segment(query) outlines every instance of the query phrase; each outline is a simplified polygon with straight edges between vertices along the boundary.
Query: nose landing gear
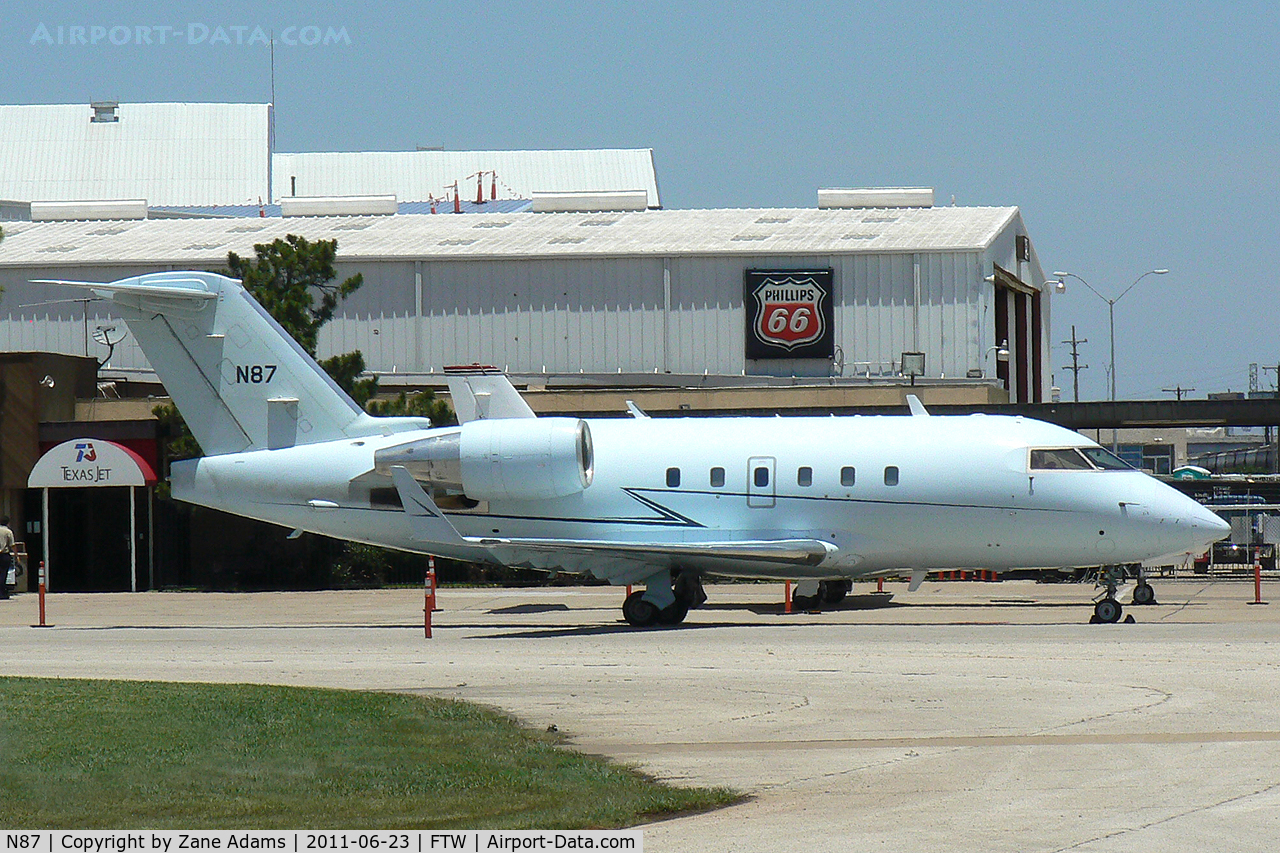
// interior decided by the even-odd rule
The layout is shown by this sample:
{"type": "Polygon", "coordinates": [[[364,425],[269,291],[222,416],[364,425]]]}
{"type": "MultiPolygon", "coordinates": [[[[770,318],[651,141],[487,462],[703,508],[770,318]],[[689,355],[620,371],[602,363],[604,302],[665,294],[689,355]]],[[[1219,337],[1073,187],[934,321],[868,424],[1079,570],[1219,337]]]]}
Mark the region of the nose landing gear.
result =
{"type": "MultiPolygon", "coordinates": [[[[1126,566],[1105,566],[1100,569],[1097,580],[1097,586],[1103,589],[1101,597],[1096,600],[1092,622],[1113,624],[1120,621],[1123,615],[1123,607],[1117,599],[1117,593],[1121,584],[1127,579],[1126,566]]],[[[1132,594],[1133,605],[1146,605],[1155,603],[1155,591],[1147,581],[1141,567],[1137,567],[1137,583],[1132,594]]],[[[1130,615],[1124,620],[1131,623],[1134,618],[1130,615]]]]}

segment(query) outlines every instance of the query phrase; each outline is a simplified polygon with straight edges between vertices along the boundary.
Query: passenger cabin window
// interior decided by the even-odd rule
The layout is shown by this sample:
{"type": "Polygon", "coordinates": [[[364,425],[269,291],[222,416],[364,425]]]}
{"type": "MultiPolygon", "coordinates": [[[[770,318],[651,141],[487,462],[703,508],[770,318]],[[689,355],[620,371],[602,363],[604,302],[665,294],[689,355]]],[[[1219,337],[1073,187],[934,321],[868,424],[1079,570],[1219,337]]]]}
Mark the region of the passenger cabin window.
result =
{"type": "Polygon", "coordinates": [[[680,468],[673,467],[666,470],[666,483],[668,487],[672,488],[679,487],[681,479],[680,468]]]}
{"type": "MultiPolygon", "coordinates": [[[[1092,470],[1092,466],[1087,458],[1076,448],[1059,448],[1057,449],[1031,449],[1030,454],[1030,469],[1035,470],[1092,470]]],[[[1121,461],[1120,466],[1126,467],[1121,461]]]]}
{"type": "Polygon", "coordinates": [[[855,485],[855,468],[850,466],[841,467],[840,479],[841,485],[846,487],[855,485]]]}
{"type": "Polygon", "coordinates": [[[812,468],[806,466],[798,468],[797,477],[797,485],[803,487],[808,487],[812,485],[812,468]]]}
{"type": "Polygon", "coordinates": [[[722,467],[714,467],[710,469],[710,485],[717,488],[725,486],[725,469],[722,467]]]}
{"type": "Polygon", "coordinates": [[[884,470],[884,484],[887,486],[896,486],[899,482],[899,468],[896,466],[887,466],[884,470]]]}
{"type": "Polygon", "coordinates": [[[753,478],[755,486],[760,487],[767,487],[769,484],[769,468],[762,466],[754,469],[754,473],[753,478]]]}

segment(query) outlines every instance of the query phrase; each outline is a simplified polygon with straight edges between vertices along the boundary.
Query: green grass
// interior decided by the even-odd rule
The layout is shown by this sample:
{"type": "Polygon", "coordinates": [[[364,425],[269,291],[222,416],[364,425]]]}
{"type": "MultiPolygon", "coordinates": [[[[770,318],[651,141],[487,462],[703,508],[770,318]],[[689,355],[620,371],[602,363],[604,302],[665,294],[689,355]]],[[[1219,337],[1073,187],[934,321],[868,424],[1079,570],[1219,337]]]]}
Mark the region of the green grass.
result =
{"type": "Polygon", "coordinates": [[[632,825],[675,813],[706,810],[739,801],[741,796],[725,789],[678,788],[658,783],[630,769],[559,747],[553,735],[529,731],[497,712],[460,702],[393,694],[261,686],[0,678],[0,828],[609,828],[632,825]]]}

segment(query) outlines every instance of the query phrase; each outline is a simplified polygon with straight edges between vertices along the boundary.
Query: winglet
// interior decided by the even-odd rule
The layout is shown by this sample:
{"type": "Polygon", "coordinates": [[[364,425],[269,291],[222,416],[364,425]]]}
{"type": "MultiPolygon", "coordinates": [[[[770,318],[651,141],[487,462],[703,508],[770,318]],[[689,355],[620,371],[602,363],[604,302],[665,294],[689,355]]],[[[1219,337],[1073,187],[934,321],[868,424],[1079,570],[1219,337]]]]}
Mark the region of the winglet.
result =
{"type": "Polygon", "coordinates": [[[915,394],[909,394],[906,398],[912,416],[919,417],[926,417],[931,415],[924,405],[915,394]]]}
{"type": "Polygon", "coordinates": [[[430,542],[452,545],[464,545],[468,544],[448,520],[404,466],[397,465],[390,468],[393,480],[411,524],[411,536],[415,541],[430,542]]]}
{"type": "Polygon", "coordinates": [[[923,583],[927,575],[927,570],[923,569],[914,569],[911,574],[911,578],[908,589],[911,593],[917,591],[923,583]]]}
{"type": "Polygon", "coordinates": [[[448,385],[454,410],[460,424],[483,419],[532,418],[537,416],[512,385],[508,377],[500,373],[477,372],[473,373],[464,373],[446,368],[448,385]]]}

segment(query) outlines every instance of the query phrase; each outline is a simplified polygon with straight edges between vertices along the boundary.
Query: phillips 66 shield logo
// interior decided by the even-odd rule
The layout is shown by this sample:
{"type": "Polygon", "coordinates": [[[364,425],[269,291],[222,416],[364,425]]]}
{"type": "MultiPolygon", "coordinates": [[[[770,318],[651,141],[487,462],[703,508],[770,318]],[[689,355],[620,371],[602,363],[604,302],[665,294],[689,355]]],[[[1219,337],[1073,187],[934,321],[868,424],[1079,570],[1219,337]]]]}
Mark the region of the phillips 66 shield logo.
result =
{"type": "Polygon", "coordinates": [[[745,274],[744,299],[747,319],[746,340],[746,357],[750,359],[789,358],[829,358],[833,356],[833,341],[832,269],[820,270],[747,270],[745,274]]]}

